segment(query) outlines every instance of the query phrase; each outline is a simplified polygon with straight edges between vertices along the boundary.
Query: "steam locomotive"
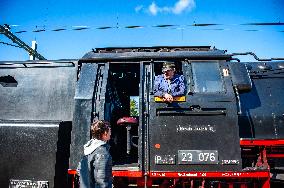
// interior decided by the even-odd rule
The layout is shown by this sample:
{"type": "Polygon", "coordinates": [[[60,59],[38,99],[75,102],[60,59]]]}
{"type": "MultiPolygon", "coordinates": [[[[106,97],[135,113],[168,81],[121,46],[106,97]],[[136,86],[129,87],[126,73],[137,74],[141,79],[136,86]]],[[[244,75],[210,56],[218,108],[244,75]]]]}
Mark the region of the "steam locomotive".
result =
{"type": "Polygon", "coordinates": [[[112,136],[110,141],[113,166],[114,187],[261,187],[266,188],[282,185],[284,165],[284,62],[282,58],[266,59],[259,59],[252,53],[229,54],[225,51],[207,46],[159,46],[153,47],[95,48],[78,60],[74,59],[51,61],[0,62],[0,175],[0,187],[78,187],[76,168],[83,154],[83,146],[90,138],[90,123],[97,119],[103,119],[111,122],[112,136]],[[153,96],[154,77],[161,74],[162,63],[166,61],[175,62],[177,73],[185,76],[186,92],[184,96],[176,97],[173,103],[166,103],[158,97],[153,96]],[[253,55],[257,62],[240,62],[237,55],[253,55]]]}

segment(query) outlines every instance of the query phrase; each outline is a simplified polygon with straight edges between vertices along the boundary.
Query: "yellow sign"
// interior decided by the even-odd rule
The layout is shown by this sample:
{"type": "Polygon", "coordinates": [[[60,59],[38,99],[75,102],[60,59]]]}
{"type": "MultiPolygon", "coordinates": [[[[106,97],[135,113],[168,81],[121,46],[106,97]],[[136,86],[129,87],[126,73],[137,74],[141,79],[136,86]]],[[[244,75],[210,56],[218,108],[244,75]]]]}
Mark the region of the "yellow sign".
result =
{"type": "MultiPolygon", "coordinates": [[[[173,97],[173,101],[176,102],[185,102],[186,101],[186,97],[184,96],[180,96],[176,97],[173,97]]],[[[157,96],[154,98],[155,102],[165,102],[163,99],[163,97],[157,97],[157,96]]]]}

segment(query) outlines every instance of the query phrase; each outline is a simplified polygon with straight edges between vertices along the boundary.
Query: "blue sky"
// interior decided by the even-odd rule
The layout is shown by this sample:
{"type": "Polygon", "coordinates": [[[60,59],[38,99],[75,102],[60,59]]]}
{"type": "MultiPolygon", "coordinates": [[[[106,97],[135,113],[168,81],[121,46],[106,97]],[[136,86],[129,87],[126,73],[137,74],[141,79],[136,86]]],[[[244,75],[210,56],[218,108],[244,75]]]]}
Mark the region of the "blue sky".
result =
{"type": "MultiPolygon", "coordinates": [[[[23,31],[28,32],[15,34],[26,43],[30,45],[32,40],[36,39],[38,46],[38,50],[45,58],[53,60],[58,59],[80,58],[87,52],[96,47],[125,46],[150,46],[173,45],[187,45],[192,46],[207,45],[233,52],[245,52],[250,51],[254,52],[261,58],[284,57],[284,25],[270,26],[239,25],[244,23],[273,22],[284,22],[284,0],[257,0],[253,1],[245,0],[220,0],[216,1],[210,0],[140,0],[72,0],[68,1],[54,0],[39,1],[35,0],[0,0],[0,24],[18,25],[10,27],[12,32],[23,31]],[[203,27],[192,27],[192,23],[214,23],[223,25],[203,27]],[[157,28],[153,25],[170,24],[177,26],[165,28],[157,28]],[[87,30],[76,31],[74,26],[88,26],[87,30]],[[142,28],[130,29],[124,28],[131,25],[143,26],[142,28]],[[115,28],[101,30],[96,28],[110,26],[115,28]],[[44,28],[47,31],[37,33],[32,31],[44,28]],[[67,30],[55,32],[51,30],[62,28],[67,30]]],[[[0,61],[9,60],[26,60],[30,57],[24,50],[10,46],[0,44],[0,61]]],[[[3,35],[0,35],[0,42],[13,43],[3,35]]],[[[251,58],[240,57],[244,61],[251,60],[251,58]]]]}

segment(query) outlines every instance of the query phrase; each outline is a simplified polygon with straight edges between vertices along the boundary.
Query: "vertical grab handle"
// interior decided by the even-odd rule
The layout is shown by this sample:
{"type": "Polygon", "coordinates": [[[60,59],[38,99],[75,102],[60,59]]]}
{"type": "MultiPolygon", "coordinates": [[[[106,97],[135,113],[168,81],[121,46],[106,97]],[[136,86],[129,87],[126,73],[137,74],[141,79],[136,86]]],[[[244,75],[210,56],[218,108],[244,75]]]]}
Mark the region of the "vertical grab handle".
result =
{"type": "Polygon", "coordinates": [[[237,101],[238,107],[238,115],[241,115],[242,114],[241,107],[240,98],[238,90],[236,86],[233,87],[234,89],[237,101]]]}

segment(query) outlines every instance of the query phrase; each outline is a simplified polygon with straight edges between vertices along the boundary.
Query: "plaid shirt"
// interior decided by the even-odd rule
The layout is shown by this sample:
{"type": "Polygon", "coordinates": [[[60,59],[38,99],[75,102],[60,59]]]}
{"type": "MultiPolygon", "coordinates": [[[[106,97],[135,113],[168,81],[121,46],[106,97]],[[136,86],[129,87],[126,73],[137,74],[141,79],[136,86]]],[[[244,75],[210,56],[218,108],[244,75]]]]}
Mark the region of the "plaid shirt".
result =
{"type": "Polygon", "coordinates": [[[185,94],[185,89],[184,76],[182,75],[175,74],[173,78],[169,80],[171,81],[169,83],[164,77],[164,75],[159,75],[155,77],[154,86],[154,96],[158,96],[163,97],[166,93],[170,94],[174,97],[177,96],[181,96],[185,94]]]}

